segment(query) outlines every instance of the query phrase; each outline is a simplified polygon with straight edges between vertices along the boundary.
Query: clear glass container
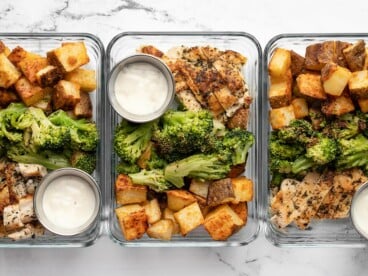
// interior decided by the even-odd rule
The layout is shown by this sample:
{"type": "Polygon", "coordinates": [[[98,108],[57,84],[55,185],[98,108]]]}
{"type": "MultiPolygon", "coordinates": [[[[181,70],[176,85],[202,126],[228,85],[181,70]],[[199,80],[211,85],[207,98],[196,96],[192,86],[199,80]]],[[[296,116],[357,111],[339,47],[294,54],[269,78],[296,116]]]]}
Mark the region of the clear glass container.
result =
{"type": "Polygon", "coordinates": [[[226,241],[213,241],[202,226],[193,231],[185,237],[178,235],[174,235],[171,241],[167,242],[149,238],[145,235],[143,238],[133,241],[126,241],[122,234],[114,211],[116,207],[114,192],[114,183],[117,175],[115,168],[119,158],[113,153],[112,142],[112,137],[115,126],[120,122],[121,118],[112,108],[107,101],[106,114],[106,146],[105,150],[106,162],[105,166],[106,170],[107,195],[106,202],[109,207],[108,220],[108,231],[112,240],[124,246],[139,247],[168,247],[172,246],[193,247],[238,246],[248,244],[256,238],[260,229],[260,221],[258,216],[258,212],[260,193],[260,182],[258,176],[260,166],[258,156],[259,149],[258,142],[261,138],[258,125],[259,123],[258,111],[261,98],[259,93],[260,89],[261,50],[259,44],[255,38],[248,34],[244,33],[223,33],[219,32],[201,33],[135,33],[134,32],[118,34],[109,44],[107,50],[107,58],[106,75],[107,77],[111,70],[119,61],[128,56],[135,53],[138,48],[143,45],[153,45],[164,52],[174,46],[204,46],[209,45],[223,50],[228,49],[238,51],[249,59],[243,69],[243,73],[249,88],[253,101],[250,112],[249,130],[255,134],[257,141],[250,151],[247,163],[245,175],[254,181],[254,199],[248,206],[249,209],[247,225],[226,241]]]}
{"type": "MultiPolygon", "coordinates": [[[[97,151],[97,164],[96,169],[92,176],[100,186],[103,199],[105,193],[104,170],[104,145],[105,141],[104,136],[104,126],[103,122],[104,104],[105,98],[103,97],[104,85],[104,48],[102,43],[96,36],[85,33],[0,33],[0,40],[11,49],[20,46],[28,51],[37,53],[43,56],[50,50],[60,47],[62,42],[68,42],[81,41],[85,43],[90,60],[88,64],[83,67],[96,70],[96,80],[97,86],[95,91],[90,94],[93,107],[93,118],[97,125],[100,135],[100,144],[97,151]]],[[[62,236],[46,231],[44,235],[34,238],[16,241],[13,241],[7,238],[0,238],[0,247],[82,247],[92,245],[102,232],[103,227],[102,218],[102,212],[100,211],[98,217],[88,230],[80,234],[72,236],[62,236]]]]}
{"type": "Polygon", "coordinates": [[[304,246],[313,247],[323,246],[356,247],[363,247],[367,245],[367,241],[358,234],[353,225],[350,218],[330,220],[318,220],[312,221],[308,230],[300,230],[294,226],[290,226],[284,229],[280,229],[270,221],[271,216],[269,210],[271,196],[270,185],[270,176],[267,164],[269,160],[268,151],[268,139],[271,128],[269,122],[268,113],[270,108],[267,95],[269,86],[268,68],[268,64],[273,53],[276,48],[283,48],[292,50],[304,56],[306,47],[311,44],[318,43],[330,40],[336,40],[354,43],[359,39],[363,39],[367,44],[368,40],[368,34],[281,34],[271,39],[265,47],[263,58],[263,93],[261,113],[260,115],[263,123],[261,127],[262,143],[261,147],[262,159],[261,163],[265,169],[262,171],[261,180],[264,189],[263,192],[261,216],[265,219],[265,235],[268,240],[275,245],[280,247],[289,246],[304,246]]]}

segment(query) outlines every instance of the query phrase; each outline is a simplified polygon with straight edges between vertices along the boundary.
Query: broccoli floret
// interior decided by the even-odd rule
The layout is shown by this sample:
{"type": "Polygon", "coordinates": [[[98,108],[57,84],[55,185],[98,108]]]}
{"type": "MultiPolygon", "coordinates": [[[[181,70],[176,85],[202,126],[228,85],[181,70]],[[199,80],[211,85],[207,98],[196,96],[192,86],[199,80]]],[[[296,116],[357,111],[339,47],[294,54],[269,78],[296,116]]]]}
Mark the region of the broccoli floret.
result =
{"type": "Polygon", "coordinates": [[[209,136],[212,132],[213,128],[213,118],[209,111],[205,110],[196,111],[178,111],[168,110],[162,117],[160,123],[160,127],[154,131],[153,139],[157,144],[159,154],[166,160],[170,162],[181,159],[200,151],[202,147],[207,141],[209,136]]]}
{"type": "Polygon", "coordinates": [[[225,151],[229,152],[232,160],[232,165],[242,164],[245,163],[247,157],[248,151],[254,143],[254,135],[250,132],[243,129],[238,128],[230,130],[226,133],[222,140],[222,145],[225,151]]]}
{"type": "MultiPolygon", "coordinates": [[[[25,120],[22,120],[27,109],[23,104],[19,103],[11,103],[7,108],[0,110],[0,138],[5,138],[12,142],[18,142],[22,141],[23,137],[23,133],[18,131],[20,129],[24,129],[18,126],[24,126],[25,120]]],[[[29,127],[30,123],[28,119],[25,127],[29,127]]]]}
{"type": "Polygon", "coordinates": [[[223,160],[223,158],[218,155],[214,154],[197,154],[188,157],[184,159],[171,163],[166,166],[164,171],[165,179],[174,185],[178,188],[184,187],[184,177],[188,177],[200,179],[205,180],[214,180],[224,178],[229,173],[230,169],[230,163],[223,160]]]}
{"type": "Polygon", "coordinates": [[[149,188],[157,192],[162,192],[171,188],[171,186],[169,182],[165,179],[164,175],[163,170],[157,169],[153,170],[143,170],[137,173],[131,174],[129,174],[130,178],[131,178],[133,183],[135,184],[144,185],[148,186],[149,188]]]}
{"type": "Polygon", "coordinates": [[[307,121],[302,119],[295,119],[297,120],[292,120],[289,125],[283,128],[278,131],[278,137],[281,141],[288,142],[296,142],[304,144],[308,143],[311,137],[313,137],[315,134],[311,124],[307,121]]]}
{"type": "Polygon", "coordinates": [[[339,151],[338,146],[336,140],[327,137],[319,136],[320,137],[312,138],[310,142],[307,146],[306,153],[305,157],[312,159],[315,163],[319,165],[323,165],[333,161],[337,156],[339,151]]]}
{"type": "Polygon", "coordinates": [[[75,151],[74,151],[70,159],[71,166],[82,170],[90,174],[92,174],[96,167],[96,154],[91,152],[75,151]]]}
{"type": "Polygon", "coordinates": [[[291,171],[294,175],[303,174],[307,172],[307,170],[312,168],[316,165],[315,164],[312,159],[308,158],[304,156],[302,156],[298,158],[292,163],[291,171]]]}
{"type": "Polygon", "coordinates": [[[96,124],[85,119],[74,119],[68,115],[65,111],[59,110],[49,115],[49,119],[52,123],[56,125],[65,127],[69,129],[70,136],[71,148],[75,150],[90,151],[95,151],[97,147],[99,139],[98,131],[96,124]]]}
{"type": "Polygon", "coordinates": [[[167,164],[167,162],[158,155],[154,146],[152,146],[150,158],[149,159],[146,163],[147,169],[151,170],[156,169],[163,169],[167,164]]]}
{"type": "Polygon", "coordinates": [[[121,162],[120,161],[116,167],[116,172],[119,174],[129,174],[138,173],[140,170],[139,166],[137,164],[133,163],[133,164],[122,161],[121,162]]]}
{"type": "Polygon", "coordinates": [[[353,114],[349,113],[341,116],[337,117],[332,121],[323,129],[323,133],[330,137],[337,139],[348,139],[353,137],[360,133],[360,125],[361,119],[357,116],[353,114]]]}
{"type": "Polygon", "coordinates": [[[33,107],[29,107],[27,112],[33,117],[32,122],[30,127],[31,131],[30,137],[28,142],[30,147],[36,152],[40,149],[51,149],[49,150],[59,149],[67,145],[70,139],[68,128],[64,126],[58,126],[52,123],[46,116],[43,110],[33,107]]]}
{"type": "Polygon", "coordinates": [[[287,174],[291,173],[292,169],[293,161],[286,160],[280,159],[278,159],[274,158],[276,159],[271,159],[270,164],[270,170],[275,173],[286,174],[287,174]]]}
{"type": "Polygon", "coordinates": [[[23,143],[17,143],[19,144],[14,144],[8,147],[7,152],[7,157],[12,160],[19,163],[34,164],[39,164],[44,166],[47,168],[52,170],[66,167],[70,167],[71,165],[68,158],[64,155],[59,153],[49,151],[35,152],[25,147],[23,143]]]}
{"type": "Polygon", "coordinates": [[[279,140],[275,139],[270,139],[269,145],[269,149],[270,153],[272,159],[276,158],[277,159],[294,160],[297,156],[302,155],[306,148],[301,145],[296,143],[292,143],[288,144],[284,143],[279,140]]]}
{"type": "Polygon", "coordinates": [[[363,167],[368,165],[368,138],[361,134],[360,134],[355,137],[350,139],[342,139],[338,140],[338,144],[340,149],[340,154],[335,165],[339,168],[344,169],[355,167],[363,167]]]}
{"type": "Polygon", "coordinates": [[[124,120],[116,127],[114,135],[114,149],[117,155],[124,161],[131,164],[135,163],[149,144],[152,134],[153,129],[155,122],[150,122],[142,124],[138,124],[132,123],[124,120]]]}

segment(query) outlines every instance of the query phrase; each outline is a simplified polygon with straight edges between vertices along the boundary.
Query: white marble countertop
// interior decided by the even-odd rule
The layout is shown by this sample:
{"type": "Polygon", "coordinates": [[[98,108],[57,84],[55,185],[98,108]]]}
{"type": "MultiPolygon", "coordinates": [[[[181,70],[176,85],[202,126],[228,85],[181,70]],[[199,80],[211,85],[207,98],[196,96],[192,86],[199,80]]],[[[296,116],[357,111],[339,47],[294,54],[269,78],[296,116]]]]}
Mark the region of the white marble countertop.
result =
{"type": "MultiPolygon", "coordinates": [[[[364,1],[347,0],[324,1],[309,0],[309,2],[260,0],[256,1],[228,0],[209,1],[188,0],[184,1],[162,0],[111,0],[99,1],[75,0],[53,1],[1,0],[0,5],[0,32],[88,32],[99,36],[106,46],[109,40],[117,34],[124,31],[245,31],[255,36],[263,47],[275,34],[297,32],[367,32],[366,20],[368,9],[368,4],[364,1]]],[[[280,249],[267,242],[262,234],[250,245],[239,248],[143,248],[123,248],[113,243],[106,237],[101,237],[93,247],[72,249],[0,249],[0,275],[136,275],[148,274],[153,275],[290,275],[366,275],[368,268],[368,249],[332,248],[294,248],[280,249]]]]}

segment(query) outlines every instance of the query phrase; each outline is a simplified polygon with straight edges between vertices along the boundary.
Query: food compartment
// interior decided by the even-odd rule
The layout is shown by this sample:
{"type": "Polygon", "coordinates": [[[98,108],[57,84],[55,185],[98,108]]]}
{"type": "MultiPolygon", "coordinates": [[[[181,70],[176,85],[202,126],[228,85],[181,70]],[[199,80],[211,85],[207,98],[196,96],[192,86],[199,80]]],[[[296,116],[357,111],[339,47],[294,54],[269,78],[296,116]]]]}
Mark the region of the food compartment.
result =
{"type": "MultiPolygon", "coordinates": [[[[91,226],[81,234],[66,236],[57,235],[45,229],[41,229],[40,225],[34,222],[31,210],[33,189],[37,189],[37,183],[41,180],[33,177],[41,172],[41,178],[45,168],[26,165],[17,165],[17,163],[37,163],[45,165],[49,171],[62,167],[78,167],[89,172],[98,184],[104,196],[103,165],[103,148],[99,145],[104,143],[103,114],[103,66],[104,50],[102,44],[98,38],[89,34],[67,33],[45,33],[39,34],[13,33],[0,33],[2,66],[3,74],[1,78],[3,88],[1,92],[2,110],[9,110],[8,115],[13,111],[23,112],[22,103],[25,107],[25,113],[15,121],[7,121],[7,128],[15,133],[22,136],[19,146],[12,146],[17,140],[12,141],[10,145],[11,149],[6,153],[13,162],[5,167],[6,177],[2,181],[6,181],[9,187],[11,204],[6,211],[19,208],[25,215],[17,225],[11,223],[5,227],[6,232],[0,239],[0,247],[76,247],[89,246],[98,238],[102,229],[101,218],[101,210],[91,226]],[[77,125],[66,127],[65,124],[74,123],[81,119],[86,121],[78,121],[80,127],[89,127],[94,138],[89,134],[85,137],[80,136],[83,131],[79,129],[72,138],[71,129],[77,130],[77,125]],[[56,110],[64,110],[51,118],[52,114],[56,114],[56,110]],[[84,141],[85,150],[81,151],[81,145],[84,141]],[[8,100],[15,101],[15,105],[9,104],[8,100]],[[46,129],[51,133],[46,137],[46,129]],[[22,193],[22,187],[27,188],[22,193]],[[18,229],[23,224],[25,228],[18,229]],[[87,162],[79,163],[82,159],[87,162]],[[14,129],[16,123],[18,128],[14,129]],[[20,196],[27,194],[24,198],[20,196]],[[16,95],[13,100],[12,95],[16,95]],[[27,214],[32,217],[27,218],[27,214]]],[[[5,139],[17,138],[8,134],[5,139]]],[[[4,219],[8,221],[10,217],[4,215],[4,219]]]]}
{"type": "Polygon", "coordinates": [[[367,36],[362,34],[287,34],[274,37],[267,45],[264,52],[264,64],[263,68],[264,90],[262,116],[265,122],[262,127],[262,162],[268,169],[262,172],[262,181],[267,189],[264,193],[262,213],[266,221],[266,236],[269,241],[278,246],[340,246],[361,247],[366,245],[365,241],[355,230],[350,218],[349,210],[353,194],[367,179],[363,159],[356,163],[356,156],[359,155],[358,140],[364,141],[365,117],[364,95],[360,95],[354,87],[354,77],[366,73],[366,50],[367,36]]]}
{"type": "MultiPolygon", "coordinates": [[[[107,76],[117,63],[126,57],[136,53],[138,49],[148,54],[163,56],[153,48],[141,46],[151,45],[166,54],[175,54],[168,51],[174,47],[204,47],[208,46],[217,48],[222,51],[229,50],[238,52],[247,58],[246,65],[241,67],[241,72],[245,79],[252,102],[249,109],[248,130],[255,135],[255,143],[249,151],[244,175],[253,181],[252,191],[254,200],[247,202],[248,212],[247,224],[236,233],[223,241],[214,241],[202,225],[191,232],[193,228],[183,223],[181,231],[186,235],[175,234],[167,241],[151,238],[145,233],[140,239],[126,240],[119,225],[115,209],[121,205],[116,204],[115,189],[115,184],[118,174],[116,167],[121,161],[114,151],[113,142],[115,128],[119,125],[122,119],[107,102],[106,112],[107,141],[106,154],[106,172],[112,172],[105,175],[110,186],[109,191],[109,221],[108,230],[113,240],[124,246],[190,246],[194,247],[203,246],[238,246],[247,244],[255,239],[260,228],[260,222],[258,216],[258,210],[260,191],[260,183],[258,177],[258,156],[257,158],[259,136],[258,125],[258,115],[257,111],[259,100],[258,94],[260,77],[260,48],[258,42],[250,35],[243,33],[122,33],[114,38],[110,43],[107,50],[107,76]]],[[[177,220],[187,216],[186,212],[191,212],[198,215],[198,204],[192,201],[193,196],[174,191],[167,193],[166,197],[183,199],[185,208],[178,207],[176,215],[177,220]]],[[[203,220],[202,216],[193,216],[193,225],[202,224],[203,220]]],[[[136,205],[136,214],[144,212],[142,208],[136,205]]],[[[155,228],[151,228],[150,236],[156,236],[155,228]]],[[[159,226],[166,227],[166,221],[161,221],[159,226]]],[[[171,107],[176,110],[178,101],[171,107]]],[[[234,213],[225,208],[221,212],[227,212],[234,213]]],[[[162,216],[170,217],[167,213],[162,216]]],[[[120,210],[122,214],[127,210],[120,210]]],[[[166,212],[162,209],[162,213],[166,212]]]]}

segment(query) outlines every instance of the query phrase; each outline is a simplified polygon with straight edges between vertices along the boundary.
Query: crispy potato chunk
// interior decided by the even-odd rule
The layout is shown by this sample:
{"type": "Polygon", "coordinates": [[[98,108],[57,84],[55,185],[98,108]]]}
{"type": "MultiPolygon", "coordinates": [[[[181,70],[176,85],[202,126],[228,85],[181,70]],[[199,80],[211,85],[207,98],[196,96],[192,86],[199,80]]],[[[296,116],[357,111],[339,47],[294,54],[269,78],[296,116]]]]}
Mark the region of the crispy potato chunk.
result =
{"type": "Polygon", "coordinates": [[[142,185],[134,185],[131,180],[131,178],[127,175],[123,174],[119,174],[116,180],[115,185],[115,190],[116,200],[117,204],[122,204],[122,205],[126,204],[139,203],[145,202],[147,199],[147,187],[142,185]]]}
{"type": "Polygon", "coordinates": [[[45,90],[38,86],[31,83],[24,77],[21,77],[15,84],[15,89],[25,105],[30,106],[34,104],[35,104],[43,99],[45,95],[45,90]]]}
{"type": "Polygon", "coordinates": [[[291,65],[290,67],[292,76],[296,76],[300,74],[304,69],[305,58],[297,53],[291,50],[290,52],[291,60],[291,65]]]}
{"type": "Polygon", "coordinates": [[[281,77],[285,75],[289,69],[291,64],[291,60],[290,51],[282,48],[277,48],[274,52],[269,63],[268,70],[271,77],[281,77]]]}
{"type": "Polygon", "coordinates": [[[123,234],[126,240],[132,240],[141,238],[147,230],[148,226],[147,220],[147,216],[143,207],[137,204],[132,205],[127,205],[116,209],[116,214],[123,234]]]}
{"type": "Polygon", "coordinates": [[[73,111],[74,116],[77,118],[91,118],[93,114],[93,108],[89,93],[83,92],[81,90],[80,95],[80,100],[79,102],[75,104],[73,111]]]}
{"type": "Polygon", "coordinates": [[[298,91],[301,95],[315,99],[323,100],[327,98],[326,94],[323,88],[321,80],[321,76],[319,74],[305,73],[306,74],[301,74],[297,77],[296,81],[297,83],[298,91]]]}
{"type": "Polygon", "coordinates": [[[365,44],[364,40],[359,40],[354,44],[349,46],[343,50],[343,53],[345,57],[347,63],[350,70],[354,72],[354,71],[358,71],[363,70],[364,65],[366,56],[365,44]]]}
{"type": "Polygon", "coordinates": [[[63,80],[60,80],[55,87],[55,91],[53,94],[53,99],[52,97],[54,107],[55,109],[72,110],[79,101],[80,103],[80,90],[79,85],[72,82],[67,81],[63,80]]]}
{"type": "Polygon", "coordinates": [[[305,117],[309,115],[308,105],[307,101],[303,98],[294,98],[291,103],[292,107],[293,105],[294,114],[296,119],[300,119],[305,117]]]}
{"type": "Polygon", "coordinates": [[[168,206],[171,210],[176,211],[180,210],[185,207],[193,203],[194,202],[196,202],[196,198],[189,192],[184,190],[171,190],[166,192],[167,196],[167,200],[168,206]]]}
{"type": "Polygon", "coordinates": [[[202,224],[204,220],[202,213],[199,206],[197,202],[195,202],[188,206],[173,214],[180,227],[181,234],[184,236],[202,224]]]}
{"type": "Polygon", "coordinates": [[[63,73],[70,72],[89,62],[89,58],[87,52],[84,42],[68,42],[66,43],[62,43],[62,46],[47,53],[47,58],[49,63],[57,67],[63,73]]]}
{"type": "Polygon", "coordinates": [[[94,70],[90,70],[81,68],[79,68],[70,72],[65,75],[64,79],[78,84],[80,85],[80,90],[84,92],[91,92],[95,90],[96,88],[96,75],[94,70]]]}
{"type": "Polygon", "coordinates": [[[10,53],[10,50],[1,40],[0,43],[0,53],[4,53],[7,57],[10,53]]]}
{"type": "Polygon", "coordinates": [[[210,184],[208,189],[207,204],[209,206],[216,206],[230,201],[235,200],[235,197],[231,179],[229,178],[219,180],[215,181],[210,184]]]}
{"type": "Polygon", "coordinates": [[[360,109],[363,113],[367,113],[368,111],[368,98],[363,99],[363,98],[361,99],[356,100],[358,101],[358,106],[359,104],[360,109]]]}
{"type": "Polygon", "coordinates": [[[208,192],[208,188],[210,184],[210,181],[202,181],[194,179],[192,179],[191,182],[189,189],[189,191],[204,198],[207,198],[208,192]]]}
{"type": "Polygon", "coordinates": [[[209,213],[206,217],[204,223],[204,227],[210,235],[214,240],[227,240],[234,232],[238,230],[239,227],[243,225],[243,220],[239,218],[239,216],[226,204],[225,204],[218,207],[209,213]]]}
{"type": "Polygon", "coordinates": [[[41,109],[45,112],[47,113],[51,113],[52,111],[52,98],[53,88],[49,87],[45,87],[43,90],[44,94],[44,97],[39,101],[31,105],[31,106],[36,107],[41,109]]]}
{"type": "Polygon", "coordinates": [[[168,219],[172,221],[173,225],[173,229],[172,233],[174,234],[178,234],[180,233],[180,229],[179,225],[176,220],[174,216],[174,212],[168,208],[165,208],[163,212],[163,219],[168,219]]]}
{"type": "Polygon", "coordinates": [[[37,72],[44,68],[48,65],[47,60],[46,58],[40,56],[36,56],[34,57],[26,57],[19,62],[18,66],[26,78],[33,84],[37,82],[37,72]]]}
{"type": "Polygon", "coordinates": [[[269,101],[272,108],[277,108],[289,105],[292,97],[292,77],[291,72],[289,69],[288,72],[284,77],[280,79],[280,78],[271,77],[271,84],[269,90],[269,101]]]}
{"type": "Polygon", "coordinates": [[[334,98],[331,98],[323,103],[322,106],[321,111],[327,115],[334,115],[338,116],[351,112],[355,110],[355,107],[350,97],[342,95],[342,96],[334,98]]]}
{"type": "Polygon", "coordinates": [[[240,176],[242,177],[232,178],[231,181],[235,197],[231,202],[236,204],[240,202],[249,201],[253,200],[253,184],[252,180],[249,179],[244,176],[240,176]]]}
{"type": "Polygon", "coordinates": [[[321,79],[323,83],[324,92],[333,96],[340,96],[343,92],[352,74],[349,70],[334,63],[328,63],[322,68],[321,73],[321,79]]]}
{"type": "Polygon", "coordinates": [[[172,220],[168,219],[163,219],[156,222],[147,229],[147,233],[149,237],[162,240],[170,240],[173,234],[173,224],[172,220]]]}
{"type": "Polygon", "coordinates": [[[36,77],[38,84],[42,87],[46,87],[55,85],[58,81],[62,79],[62,75],[60,72],[57,68],[57,67],[50,65],[48,65],[40,70],[36,73],[36,77]]]}
{"type": "Polygon", "coordinates": [[[368,70],[363,70],[361,71],[357,71],[352,73],[351,77],[349,80],[348,85],[350,93],[355,96],[359,98],[368,98],[368,70]]]}
{"type": "MultiPolygon", "coordinates": [[[[237,204],[231,203],[228,204],[231,209],[236,213],[243,222],[243,226],[247,223],[248,213],[248,211],[247,202],[241,202],[237,204]]],[[[240,226],[239,229],[241,228],[240,226]]]]}
{"type": "Polygon", "coordinates": [[[156,198],[146,202],[143,206],[144,206],[147,217],[148,223],[151,224],[152,224],[160,220],[161,216],[161,212],[159,204],[157,199],[156,198]]]}
{"type": "Polygon", "coordinates": [[[273,129],[279,129],[285,126],[289,125],[290,122],[295,119],[294,109],[292,105],[275,109],[271,109],[269,113],[270,121],[271,125],[273,129]]]}
{"type": "Polygon", "coordinates": [[[10,61],[4,53],[0,53],[0,87],[7,88],[14,84],[21,76],[21,74],[16,68],[10,61]]]}

